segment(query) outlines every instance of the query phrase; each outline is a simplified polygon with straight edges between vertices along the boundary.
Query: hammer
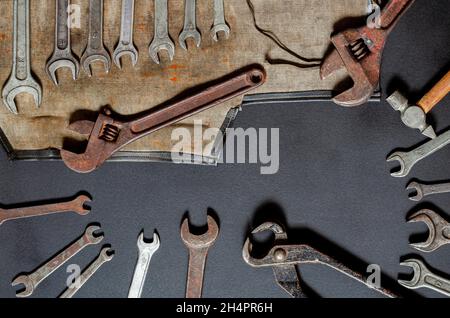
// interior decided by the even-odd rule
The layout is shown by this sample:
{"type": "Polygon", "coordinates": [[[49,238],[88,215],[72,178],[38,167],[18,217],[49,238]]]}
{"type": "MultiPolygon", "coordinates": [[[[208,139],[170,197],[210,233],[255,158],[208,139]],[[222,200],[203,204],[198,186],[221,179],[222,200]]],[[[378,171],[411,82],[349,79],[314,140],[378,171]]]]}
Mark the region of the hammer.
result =
{"type": "Polygon", "coordinates": [[[393,109],[400,112],[403,123],[410,128],[417,129],[424,135],[432,139],[436,138],[436,134],[432,126],[427,124],[426,120],[426,116],[450,91],[450,71],[416,104],[418,105],[410,105],[405,97],[401,93],[397,91],[387,98],[387,102],[393,107],[393,109]]]}

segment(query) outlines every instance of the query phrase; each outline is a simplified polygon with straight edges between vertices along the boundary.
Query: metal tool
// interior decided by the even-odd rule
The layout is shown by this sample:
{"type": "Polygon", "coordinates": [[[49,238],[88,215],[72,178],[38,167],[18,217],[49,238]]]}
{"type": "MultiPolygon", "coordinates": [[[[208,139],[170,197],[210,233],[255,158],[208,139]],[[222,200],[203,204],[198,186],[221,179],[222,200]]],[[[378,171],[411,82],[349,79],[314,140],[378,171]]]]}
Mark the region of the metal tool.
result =
{"type": "Polygon", "coordinates": [[[394,153],[388,157],[387,162],[399,161],[400,166],[399,171],[390,174],[394,177],[406,177],[410,172],[415,165],[420,161],[426,158],[450,144],[450,131],[447,131],[436,138],[431,140],[419,147],[412,151],[408,152],[403,152],[399,151],[394,153]]]}
{"type": "Polygon", "coordinates": [[[80,66],[78,59],[74,55],[71,48],[71,38],[69,22],[69,7],[72,0],[56,0],[55,43],[54,51],[46,66],[47,73],[54,83],[58,86],[58,80],[56,74],[57,70],[61,68],[70,68],[72,75],[74,81],[78,78],[80,66]]]}
{"type": "Polygon", "coordinates": [[[4,104],[13,114],[18,114],[18,110],[15,101],[16,96],[22,93],[27,93],[32,95],[38,108],[42,102],[42,89],[40,85],[33,77],[31,70],[30,41],[30,27],[29,0],[14,0],[14,14],[13,37],[13,58],[11,74],[3,89],[2,95],[4,104]]]}
{"type": "Polygon", "coordinates": [[[407,266],[412,268],[414,272],[413,278],[410,280],[398,280],[398,283],[407,288],[411,289],[415,289],[426,288],[431,289],[437,292],[450,297],[450,280],[440,277],[432,273],[422,261],[415,259],[410,259],[405,261],[400,264],[402,266],[407,266]]]}
{"type": "Polygon", "coordinates": [[[160,240],[158,234],[155,232],[153,236],[153,243],[146,243],[144,240],[144,233],[142,232],[138,239],[137,244],[139,251],[138,260],[136,265],[132,282],[129,291],[128,298],[140,298],[142,293],[143,288],[151,259],[154,253],[159,249],[160,245],[160,240]]]}
{"type": "Polygon", "coordinates": [[[417,182],[413,181],[415,182],[412,182],[407,186],[407,190],[411,190],[415,191],[410,194],[409,199],[417,202],[422,200],[423,198],[428,196],[437,194],[450,193],[450,183],[436,184],[424,184],[417,182]]]}
{"type": "Polygon", "coordinates": [[[179,101],[150,111],[141,115],[133,116],[128,120],[113,115],[111,111],[107,108],[99,114],[96,122],[85,120],[78,121],[70,125],[71,130],[85,136],[89,136],[88,144],[84,153],[77,154],[62,148],[61,155],[66,165],[73,170],[82,173],[87,173],[96,169],[115,153],[125,146],[160,129],[185,119],[205,110],[220,104],[234,97],[240,96],[262,85],[266,80],[266,74],[263,68],[253,67],[249,69],[233,75],[228,79],[218,83],[192,96],[183,99],[179,101]]]}
{"type": "Polygon", "coordinates": [[[4,209],[0,208],[0,225],[9,220],[13,220],[17,219],[48,215],[52,214],[61,213],[74,212],[80,215],[86,215],[90,212],[90,208],[86,207],[86,203],[90,202],[92,200],[90,198],[84,195],[80,195],[75,199],[71,201],[37,206],[20,208],[8,209],[4,209]]]}
{"type": "Polygon", "coordinates": [[[214,41],[218,42],[219,40],[219,33],[222,32],[227,40],[230,36],[231,31],[229,26],[226,21],[225,17],[224,0],[214,0],[214,23],[211,30],[212,37],[214,41]]]}
{"type": "Polygon", "coordinates": [[[103,30],[104,8],[104,0],[90,0],[89,5],[89,27],[88,44],[82,56],[81,61],[83,68],[90,78],[92,75],[91,64],[97,61],[103,62],[105,68],[105,72],[109,73],[111,66],[111,57],[104,45],[103,38],[103,30]]]}
{"type": "Polygon", "coordinates": [[[190,232],[188,219],[184,220],[181,227],[181,236],[182,240],[188,249],[189,251],[189,260],[186,291],[186,298],[201,298],[203,286],[205,265],[209,249],[217,239],[219,232],[219,228],[217,223],[211,216],[207,216],[207,225],[208,227],[207,232],[202,235],[195,235],[190,232]]]}
{"type": "Polygon", "coordinates": [[[23,283],[25,289],[15,295],[18,297],[27,297],[31,295],[41,282],[83,249],[88,246],[100,243],[104,239],[103,233],[99,232],[100,228],[99,226],[89,226],[86,230],[82,237],[68,247],[63,251],[31,274],[21,275],[14,279],[11,286],[16,286],[23,283]]]}
{"type": "Polygon", "coordinates": [[[104,247],[101,251],[99,255],[81,274],[73,284],[69,287],[61,294],[59,298],[72,298],[82,287],[98,270],[102,265],[112,260],[114,256],[114,253],[112,249],[108,247],[104,247]]]}
{"type": "Polygon", "coordinates": [[[331,40],[335,48],[325,59],[321,67],[320,74],[321,78],[325,79],[340,70],[345,68],[355,85],[350,89],[334,97],[334,102],[341,106],[350,107],[358,106],[367,102],[379,85],[382,55],[388,36],[398,21],[401,16],[414,2],[414,0],[389,0],[381,13],[381,28],[371,28],[367,26],[354,29],[350,29],[332,36],[331,40]]]}
{"type": "Polygon", "coordinates": [[[155,24],[154,37],[149,47],[149,54],[152,59],[156,64],[160,64],[159,52],[162,50],[166,50],[170,60],[172,62],[175,54],[175,45],[171,39],[169,33],[168,0],[155,0],[155,24]]]}
{"type": "Polygon", "coordinates": [[[409,217],[408,223],[422,222],[426,224],[429,230],[429,236],[425,242],[415,243],[411,244],[412,247],[422,252],[429,253],[434,251],[445,245],[450,244],[450,224],[444,219],[435,212],[431,210],[425,209],[416,213],[409,217]]]}
{"type": "Polygon", "coordinates": [[[132,61],[133,66],[137,65],[139,54],[134,44],[133,35],[134,28],[135,0],[122,0],[122,9],[121,26],[120,37],[119,42],[113,54],[113,59],[118,68],[122,68],[121,63],[121,58],[126,55],[129,55],[132,61]]]}
{"type": "Polygon", "coordinates": [[[252,257],[253,245],[248,237],[243,248],[243,258],[246,263],[255,268],[272,267],[277,284],[294,298],[303,298],[308,297],[303,290],[299,275],[297,271],[296,265],[307,264],[319,264],[327,266],[350,277],[388,297],[398,297],[393,292],[383,287],[370,285],[365,281],[363,273],[357,272],[351,269],[346,265],[330,256],[323,253],[308,244],[296,245],[288,244],[288,239],[287,234],[282,226],[273,222],[267,222],[257,227],[252,233],[253,234],[269,231],[274,232],[274,245],[264,257],[259,258],[252,257]]]}
{"type": "Polygon", "coordinates": [[[185,14],[184,27],[182,31],[179,36],[179,42],[181,47],[186,50],[188,49],[186,42],[188,38],[193,38],[197,47],[200,47],[201,43],[201,35],[197,28],[196,17],[196,0],[185,0],[185,14]]]}

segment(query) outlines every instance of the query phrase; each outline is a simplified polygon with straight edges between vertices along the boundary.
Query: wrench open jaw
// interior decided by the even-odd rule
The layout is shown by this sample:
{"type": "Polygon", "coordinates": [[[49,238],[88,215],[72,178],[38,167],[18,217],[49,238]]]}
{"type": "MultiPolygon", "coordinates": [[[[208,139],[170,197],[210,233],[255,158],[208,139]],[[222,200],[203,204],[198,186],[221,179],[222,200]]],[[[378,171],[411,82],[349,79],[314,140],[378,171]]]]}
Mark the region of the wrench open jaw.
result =
{"type": "Polygon", "coordinates": [[[179,43],[181,47],[185,50],[188,50],[187,40],[191,38],[193,39],[195,44],[197,48],[201,46],[202,38],[201,34],[198,30],[193,28],[191,28],[183,30],[179,36],[179,43]]]}
{"type": "Polygon", "coordinates": [[[189,248],[195,247],[196,248],[201,248],[210,247],[214,243],[218,236],[219,232],[219,227],[217,223],[214,218],[208,215],[207,218],[207,230],[204,234],[200,235],[196,235],[191,233],[189,226],[189,221],[187,218],[183,221],[180,232],[183,243],[189,248]]]}
{"type": "Polygon", "coordinates": [[[412,169],[413,165],[408,159],[409,157],[406,156],[407,153],[403,152],[395,152],[387,158],[386,162],[397,162],[400,166],[396,171],[391,173],[392,178],[393,177],[400,178],[405,177],[409,174],[412,169]]]}
{"type": "Polygon", "coordinates": [[[410,259],[404,261],[399,264],[402,266],[404,266],[412,268],[413,272],[413,276],[408,280],[400,279],[399,278],[398,283],[403,286],[410,289],[417,289],[422,287],[424,282],[424,277],[423,273],[426,268],[423,262],[419,260],[414,259],[410,259]]]}
{"type": "Polygon", "coordinates": [[[142,231],[139,236],[138,238],[137,245],[139,250],[148,250],[153,252],[159,249],[160,245],[160,240],[159,235],[155,232],[153,235],[153,241],[149,243],[147,243],[144,237],[144,232],[142,231]]]}
{"type": "Polygon", "coordinates": [[[175,56],[175,45],[171,39],[168,36],[163,38],[155,37],[149,47],[149,54],[152,59],[156,64],[160,64],[161,63],[160,54],[161,51],[166,51],[170,61],[174,61],[173,60],[175,56]]]}
{"type": "Polygon", "coordinates": [[[219,41],[219,34],[222,33],[224,34],[225,39],[229,39],[230,35],[231,35],[231,31],[230,27],[226,24],[217,24],[219,25],[214,25],[211,30],[211,34],[214,41],[217,42],[219,41]]]}
{"type": "Polygon", "coordinates": [[[70,57],[66,57],[62,59],[58,57],[54,56],[48,62],[46,66],[46,70],[48,75],[52,80],[57,87],[59,84],[57,76],[57,70],[62,68],[66,68],[70,70],[72,75],[73,80],[77,80],[79,75],[80,65],[78,61],[74,56],[70,57]]]}
{"type": "Polygon", "coordinates": [[[409,195],[409,199],[413,201],[417,202],[421,201],[424,197],[424,193],[422,187],[422,185],[417,182],[413,181],[414,182],[409,183],[406,189],[407,191],[411,191],[409,195]]]}
{"type": "Polygon", "coordinates": [[[40,107],[42,100],[42,88],[34,79],[30,77],[25,80],[20,80],[15,78],[11,78],[5,86],[2,93],[3,97],[3,102],[12,113],[18,115],[18,109],[16,104],[15,99],[19,94],[26,93],[32,95],[34,99],[36,106],[40,107]]]}
{"type": "Polygon", "coordinates": [[[409,244],[414,248],[422,252],[429,253],[434,251],[447,244],[450,244],[450,224],[444,219],[435,212],[431,210],[425,209],[411,215],[408,219],[408,223],[422,222],[426,224],[428,228],[429,232],[428,238],[425,242],[415,243],[409,244]]]}
{"type": "Polygon", "coordinates": [[[133,67],[137,65],[139,57],[139,54],[136,48],[133,44],[123,45],[120,42],[113,54],[113,58],[114,62],[119,69],[122,69],[121,59],[125,56],[129,56],[131,60],[133,67]]]}
{"type": "Polygon", "coordinates": [[[83,55],[81,59],[81,64],[84,70],[89,77],[92,77],[92,72],[91,65],[95,62],[100,62],[104,64],[104,69],[106,74],[108,74],[111,68],[112,61],[110,56],[106,49],[102,52],[90,53],[88,48],[83,55]]]}

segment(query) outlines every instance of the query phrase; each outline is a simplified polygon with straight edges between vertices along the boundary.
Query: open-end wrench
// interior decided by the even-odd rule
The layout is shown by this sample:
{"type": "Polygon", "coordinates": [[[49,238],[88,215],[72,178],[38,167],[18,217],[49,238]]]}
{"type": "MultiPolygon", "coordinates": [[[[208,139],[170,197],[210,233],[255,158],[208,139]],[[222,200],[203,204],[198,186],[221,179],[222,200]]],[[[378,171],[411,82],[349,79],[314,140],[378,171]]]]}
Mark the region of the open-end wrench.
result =
{"type": "Polygon", "coordinates": [[[84,270],[74,283],[69,286],[58,298],[72,298],[82,287],[97,271],[102,265],[112,260],[114,256],[114,251],[108,247],[104,247],[101,251],[97,258],[84,270]]]}
{"type": "Polygon", "coordinates": [[[202,235],[195,235],[190,232],[188,219],[184,220],[181,227],[181,236],[182,240],[188,249],[189,251],[189,260],[186,291],[186,298],[201,298],[203,285],[205,265],[209,249],[217,239],[219,232],[219,228],[217,223],[211,216],[207,216],[207,223],[208,229],[206,233],[202,235]]]}
{"type": "Polygon", "coordinates": [[[399,161],[400,167],[398,172],[391,173],[391,176],[396,177],[406,177],[410,172],[415,165],[420,161],[426,158],[450,144],[450,131],[448,131],[431,140],[419,147],[412,151],[408,152],[403,152],[399,151],[394,153],[388,157],[387,162],[399,161]]]}
{"type": "Polygon", "coordinates": [[[154,253],[159,249],[160,245],[160,240],[158,234],[155,232],[153,236],[153,242],[147,244],[144,240],[144,233],[142,232],[139,237],[137,243],[138,248],[139,252],[138,259],[135,269],[131,285],[129,291],[128,298],[140,298],[142,293],[143,288],[151,259],[154,253]]]}
{"type": "Polygon", "coordinates": [[[32,95],[38,108],[41,104],[42,100],[42,89],[40,85],[33,77],[31,70],[30,41],[30,25],[29,0],[14,0],[14,14],[13,37],[13,61],[11,74],[3,89],[2,95],[4,104],[13,114],[18,114],[18,110],[15,101],[16,96],[22,93],[27,93],[32,95]]]}
{"type": "Polygon", "coordinates": [[[105,67],[105,72],[109,73],[111,66],[111,57],[104,45],[103,38],[103,30],[104,8],[104,0],[90,0],[89,7],[89,27],[88,44],[82,56],[81,61],[83,68],[90,78],[92,75],[91,64],[97,61],[103,62],[105,67]]]}
{"type": "Polygon", "coordinates": [[[129,55],[131,59],[133,67],[137,65],[138,59],[139,54],[134,44],[133,37],[135,6],[135,0],[122,0],[122,10],[120,38],[117,46],[113,54],[113,59],[118,68],[122,68],[121,62],[121,58],[125,55],[129,55]]]}
{"type": "Polygon", "coordinates": [[[186,42],[188,38],[193,38],[197,47],[200,47],[201,43],[201,34],[198,30],[196,20],[196,0],[185,0],[185,14],[184,27],[182,31],[179,36],[179,43],[182,48],[186,50],[188,49],[186,42]]]}
{"type": "Polygon", "coordinates": [[[175,45],[171,39],[169,33],[169,27],[168,4],[168,0],[154,0],[155,4],[154,37],[149,47],[149,54],[152,59],[156,64],[160,64],[159,52],[163,50],[167,51],[170,61],[173,61],[175,53],[175,45]]]}
{"type": "Polygon", "coordinates": [[[218,42],[219,40],[219,32],[223,32],[226,39],[228,39],[230,36],[231,31],[230,28],[226,22],[225,15],[224,4],[224,0],[214,0],[214,23],[211,30],[211,34],[214,41],[218,42]]]}
{"type": "Polygon", "coordinates": [[[0,225],[9,220],[13,220],[17,219],[48,215],[52,214],[61,213],[74,212],[80,215],[86,215],[90,212],[90,208],[85,205],[92,200],[85,195],[80,195],[75,199],[71,201],[37,206],[20,208],[8,209],[4,209],[0,208],[0,225]]]}
{"type": "Polygon", "coordinates": [[[403,262],[399,265],[413,268],[414,273],[411,280],[403,280],[399,279],[398,283],[407,288],[412,289],[426,288],[431,289],[437,292],[450,297],[450,280],[440,277],[432,273],[422,261],[415,259],[409,259],[403,262]]]}
{"type": "Polygon", "coordinates": [[[74,55],[71,48],[71,39],[69,21],[69,12],[68,12],[71,0],[56,0],[55,43],[54,51],[52,56],[47,63],[46,68],[47,73],[54,83],[58,86],[58,80],[56,75],[56,71],[61,68],[69,68],[72,73],[73,80],[77,80],[79,73],[80,65],[77,58],[74,55]]]}
{"type": "Polygon", "coordinates": [[[417,202],[422,200],[423,198],[428,196],[437,194],[450,193],[450,183],[434,184],[424,184],[414,181],[409,184],[406,189],[415,191],[410,194],[409,199],[417,202]]]}
{"type": "Polygon", "coordinates": [[[42,266],[30,274],[21,275],[14,279],[11,286],[16,286],[23,283],[25,289],[15,295],[18,297],[27,297],[31,295],[41,282],[83,249],[88,246],[100,243],[104,237],[102,232],[96,232],[102,229],[98,226],[93,225],[88,227],[82,237],[68,247],[59,254],[42,266]]]}

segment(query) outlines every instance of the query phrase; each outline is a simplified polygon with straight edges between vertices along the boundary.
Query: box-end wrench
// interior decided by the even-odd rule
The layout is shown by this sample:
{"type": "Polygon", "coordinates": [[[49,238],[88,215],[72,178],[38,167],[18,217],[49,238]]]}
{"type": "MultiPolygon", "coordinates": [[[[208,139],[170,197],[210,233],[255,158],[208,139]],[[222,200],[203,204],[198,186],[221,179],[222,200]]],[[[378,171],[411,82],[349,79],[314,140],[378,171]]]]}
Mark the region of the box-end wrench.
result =
{"type": "Polygon", "coordinates": [[[120,37],[118,44],[113,54],[113,59],[118,68],[122,68],[121,62],[121,58],[126,55],[129,55],[131,59],[133,67],[135,67],[138,61],[139,54],[134,44],[133,36],[134,26],[135,0],[122,0],[121,26],[120,37]]]}
{"type": "Polygon", "coordinates": [[[434,184],[424,184],[414,181],[407,186],[406,190],[413,190],[409,197],[410,200],[418,202],[422,200],[423,198],[428,196],[437,194],[450,193],[450,183],[434,184]]]}
{"type": "Polygon", "coordinates": [[[193,38],[195,43],[198,48],[201,44],[201,34],[197,28],[196,17],[196,0],[185,0],[185,14],[184,27],[182,31],[179,36],[179,42],[181,47],[186,50],[188,49],[186,42],[188,38],[193,38]]]}
{"type": "Polygon", "coordinates": [[[101,250],[99,255],[81,274],[74,283],[69,286],[58,298],[72,298],[82,287],[97,271],[102,265],[112,260],[114,256],[114,252],[110,247],[106,247],[101,250]]]}
{"type": "Polygon", "coordinates": [[[16,96],[22,93],[27,93],[32,95],[38,108],[41,104],[42,100],[42,89],[40,85],[33,77],[31,70],[30,41],[30,27],[29,0],[14,0],[14,14],[13,37],[13,61],[11,74],[3,89],[2,95],[4,104],[13,114],[18,114],[18,110],[15,101],[16,96]]]}
{"type": "Polygon", "coordinates": [[[56,0],[55,42],[55,46],[53,54],[46,64],[46,69],[47,73],[54,83],[58,86],[58,80],[56,74],[57,70],[61,68],[70,68],[72,75],[74,81],[78,78],[80,66],[78,59],[74,55],[71,48],[71,40],[69,20],[69,9],[71,0],[56,0]]]}
{"type": "Polygon", "coordinates": [[[155,232],[153,236],[153,242],[147,244],[144,239],[144,233],[142,232],[138,238],[137,244],[139,252],[138,259],[135,269],[131,285],[128,294],[128,298],[140,298],[142,293],[143,288],[147,274],[150,262],[154,253],[159,249],[160,245],[160,240],[158,234],[155,232]]]}
{"type": "Polygon", "coordinates": [[[103,233],[99,232],[101,227],[94,225],[88,227],[82,237],[68,247],[59,254],[42,266],[30,274],[21,275],[14,279],[12,283],[12,286],[23,284],[25,288],[24,290],[20,291],[15,295],[18,297],[26,297],[31,296],[40,283],[65,263],[87,246],[100,243],[104,239],[103,233]]]}
{"type": "Polygon", "coordinates": [[[387,162],[399,161],[400,167],[398,172],[391,173],[391,176],[396,177],[406,177],[410,172],[415,165],[420,161],[426,158],[450,144],[450,131],[447,131],[436,138],[431,140],[419,147],[412,151],[408,152],[403,152],[399,151],[394,153],[388,157],[387,162]]]}
{"type": "Polygon", "coordinates": [[[214,41],[218,42],[219,40],[219,33],[222,32],[224,33],[225,39],[229,39],[231,31],[230,28],[227,23],[225,17],[224,0],[214,0],[214,23],[211,30],[211,34],[214,41]]]}
{"type": "Polygon", "coordinates": [[[109,73],[111,66],[111,57],[104,45],[103,38],[103,30],[104,8],[104,0],[90,0],[89,7],[89,27],[88,44],[82,56],[81,61],[83,68],[90,78],[92,75],[91,64],[97,61],[103,62],[105,68],[105,72],[109,73]]]}
{"type": "Polygon", "coordinates": [[[168,4],[168,0],[155,0],[155,16],[154,37],[149,47],[149,54],[152,59],[156,64],[160,64],[159,52],[163,50],[167,51],[170,61],[173,61],[175,53],[175,45],[171,39],[169,33],[169,27],[168,4]]]}

